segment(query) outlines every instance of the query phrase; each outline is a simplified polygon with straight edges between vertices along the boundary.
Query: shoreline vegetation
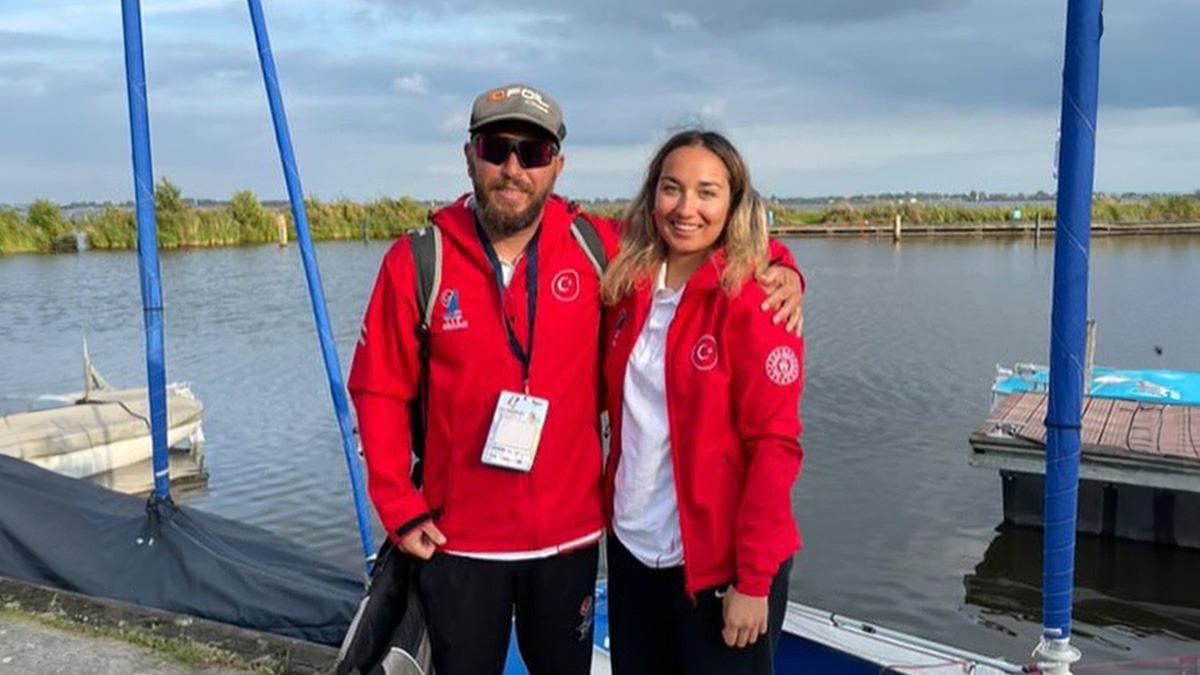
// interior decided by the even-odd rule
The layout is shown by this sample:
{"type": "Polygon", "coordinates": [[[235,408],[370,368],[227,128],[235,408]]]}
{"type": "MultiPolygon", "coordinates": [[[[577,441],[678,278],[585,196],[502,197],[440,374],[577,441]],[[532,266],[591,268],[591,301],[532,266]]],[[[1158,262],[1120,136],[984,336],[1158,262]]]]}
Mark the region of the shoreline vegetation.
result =
{"type": "MultiPolygon", "coordinates": [[[[904,224],[932,232],[944,227],[948,234],[975,225],[977,232],[990,229],[1009,234],[1016,228],[1030,229],[1039,216],[1049,230],[1054,225],[1054,207],[1044,204],[977,206],[900,200],[864,204],[845,201],[806,209],[770,201],[774,227],[780,234],[803,233],[830,235],[856,233],[872,228],[890,228],[898,214],[904,224]]],[[[184,198],[179,187],[164,179],[155,188],[155,205],[160,249],[191,248],[274,243],[280,240],[278,218],[285,219],[288,241],[295,241],[295,231],[289,208],[266,207],[250,190],[239,191],[226,203],[197,204],[184,198]]],[[[133,211],[110,206],[70,219],[58,205],[39,199],[22,211],[0,208],[0,254],[70,252],[85,248],[104,250],[132,250],[137,247],[133,211]]],[[[305,202],[312,238],[317,241],[376,239],[391,239],[425,224],[430,211],[440,204],[407,198],[384,198],[364,203],[341,200],[326,203],[310,196],[305,202]]],[[[1097,197],[1093,203],[1092,222],[1119,230],[1123,226],[1200,223],[1200,196],[1174,195],[1128,201],[1110,197],[1097,197]]],[[[582,202],[589,212],[614,217],[621,215],[623,202],[582,202]]]]}

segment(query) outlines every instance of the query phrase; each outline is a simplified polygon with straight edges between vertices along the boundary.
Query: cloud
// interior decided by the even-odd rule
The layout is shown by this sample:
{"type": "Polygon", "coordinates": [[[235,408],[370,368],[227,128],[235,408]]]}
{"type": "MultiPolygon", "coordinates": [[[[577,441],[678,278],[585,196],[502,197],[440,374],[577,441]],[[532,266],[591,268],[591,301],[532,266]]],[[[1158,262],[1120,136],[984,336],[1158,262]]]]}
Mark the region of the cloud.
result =
{"type": "Polygon", "coordinates": [[[464,113],[452,113],[445,118],[438,126],[439,130],[448,133],[464,134],[469,125],[469,117],[464,113]]]}
{"type": "Polygon", "coordinates": [[[403,94],[424,95],[428,93],[427,82],[425,77],[417,72],[413,74],[398,77],[393,80],[392,85],[393,89],[403,94]]]}
{"type": "Polygon", "coordinates": [[[718,117],[724,114],[728,107],[729,100],[722,98],[704,103],[701,107],[700,112],[700,116],[707,118],[718,117]]]}
{"type": "Polygon", "coordinates": [[[48,84],[46,80],[35,76],[11,75],[0,73],[0,99],[37,97],[47,92],[48,84]]]}
{"type": "MultiPolygon", "coordinates": [[[[459,161],[469,107],[476,94],[502,83],[522,80],[551,92],[567,113],[569,167],[561,188],[573,196],[622,196],[635,184],[650,150],[671,128],[698,123],[729,132],[752,151],[755,178],[777,195],[900,189],[1036,189],[1046,187],[1060,97],[1065,9],[1043,0],[760,0],[741,6],[723,0],[528,2],[437,0],[418,4],[387,0],[296,0],[265,6],[286,106],[307,190],[315,194],[447,196],[466,188],[459,161]]],[[[0,154],[0,202],[128,196],[128,138],[119,12],[115,5],[74,0],[12,0],[0,8],[0,154]]],[[[182,0],[145,13],[146,58],[156,170],[177,180],[189,195],[222,197],[245,185],[273,197],[283,194],[255,47],[241,0],[182,0]]],[[[1145,0],[1137,3],[1108,3],[1102,59],[1098,187],[1168,189],[1194,180],[1200,88],[1186,86],[1200,66],[1190,33],[1200,21],[1196,0],[1145,0]]]]}
{"type": "Polygon", "coordinates": [[[695,29],[701,26],[700,21],[694,15],[687,12],[677,11],[670,11],[663,13],[663,17],[670,29],[674,30],[691,29],[695,29]]]}
{"type": "MultiPolygon", "coordinates": [[[[782,23],[793,25],[872,22],[912,13],[941,12],[965,7],[969,0],[806,0],[802,3],[791,0],[756,0],[748,6],[723,0],[689,0],[686,12],[671,4],[641,0],[583,0],[566,7],[556,0],[527,0],[521,4],[522,12],[569,13],[573,24],[593,26],[601,24],[636,30],[657,30],[662,28],[664,19],[673,27],[701,26],[722,31],[744,31],[782,23]],[[683,25],[672,25],[678,19],[683,25]]],[[[401,0],[356,0],[378,16],[389,14],[407,20],[422,16],[445,17],[504,11],[513,5],[501,0],[432,0],[415,5],[401,0]]]]}

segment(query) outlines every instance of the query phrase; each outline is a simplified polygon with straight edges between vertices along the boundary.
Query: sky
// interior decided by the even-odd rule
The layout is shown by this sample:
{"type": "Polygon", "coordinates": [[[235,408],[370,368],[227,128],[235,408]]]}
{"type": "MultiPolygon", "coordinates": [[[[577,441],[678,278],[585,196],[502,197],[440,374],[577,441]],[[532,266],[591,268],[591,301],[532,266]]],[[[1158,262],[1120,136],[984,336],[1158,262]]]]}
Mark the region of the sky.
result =
{"type": "MultiPolygon", "coordinates": [[[[468,110],[475,95],[504,83],[523,82],[545,89],[563,105],[567,125],[566,166],[557,191],[575,198],[625,198],[634,192],[655,146],[674,130],[697,124],[726,133],[746,156],[755,185],[765,194],[792,197],[910,191],[1053,192],[1066,10],[1066,0],[696,0],[525,0],[518,2],[451,0],[263,0],[304,189],[320,199],[451,198],[469,189],[462,152],[468,110]]],[[[133,197],[120,9],[118,0],[5,0],[0,6],[0,203],[127,200],[133,197]]],[[[188,197],[225,199],[241,188],[266,199],[282,198],[285,191],[247,10],[243,0],[144,0],[142,4],[155,176],[175,181],[188,197]]],[[[1102,45],[1096,188],[1105,192],[1200,190],[1200,42],[1200,3],[1195,0],[1107,0],[1102,45]]]]}

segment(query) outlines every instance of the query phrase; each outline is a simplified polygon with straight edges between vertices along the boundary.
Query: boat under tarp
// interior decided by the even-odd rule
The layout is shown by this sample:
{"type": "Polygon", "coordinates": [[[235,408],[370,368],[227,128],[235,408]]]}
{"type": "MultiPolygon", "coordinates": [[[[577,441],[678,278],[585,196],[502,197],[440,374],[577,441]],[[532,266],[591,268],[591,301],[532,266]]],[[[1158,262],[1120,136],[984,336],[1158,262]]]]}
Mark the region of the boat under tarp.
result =
{"type": "Polygon", "coordinates": [[[362,580],[351,572],[311,554],[270,532],[167,501],[150,502],[116,493],[85,481],[68,478],[16,458],[0,456],[0,576],[99,597],[103,597],[323,644],[338,644],[347,629],[363,589],[362,580]]]}
{"type": "MultiPolygon", "coordinates": [[[[120,390],[101,389],[64,397],[70,404],[45,409],[0,416],[0,454],[20,459],[69,477],[86,478],[117,470],[150,459],[151,441],[147,389],[120,390]]],[[[203,406],[186,387],[175,385],[167,388],[168,447],[196,450],[202,439],[203,406]]]]}

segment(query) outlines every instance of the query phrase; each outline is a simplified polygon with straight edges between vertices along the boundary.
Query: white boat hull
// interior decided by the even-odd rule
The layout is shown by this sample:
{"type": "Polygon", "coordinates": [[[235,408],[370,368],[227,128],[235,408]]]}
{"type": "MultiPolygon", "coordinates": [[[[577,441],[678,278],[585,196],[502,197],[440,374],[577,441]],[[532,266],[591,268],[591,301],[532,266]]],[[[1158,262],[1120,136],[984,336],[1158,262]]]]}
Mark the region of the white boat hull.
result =
{"type": "MultiPolygon", "coordinates": [[[[146,389],[119,390],[99,389],[63,398],[68,404],[59,407],[0,416],[0,454],[15,457],[60,474],[76,478],[91,478],[149,461],[153,452],[149,421],[150,413],[146,389]]],[[[169,448],[187,448],[197,454],[203,439],[202,427],[203,407],[186,387],[171,384],[167,391],[167,444],[169,448]]]]}
{"type": "MultiPolygon", "coordinates": [[[[148,434],[143,436],[135,437],[55,455],[40,457],[27,460],[36,465],[60,474],[76,478],[88,478],[148,460],[152,455],[152,437],[148,434]]],[[[170,428],[167,437],[168,448],[176,448],[193,445],[193,441],[200,438],[201,422],[197,421],[170,428]]]]}

